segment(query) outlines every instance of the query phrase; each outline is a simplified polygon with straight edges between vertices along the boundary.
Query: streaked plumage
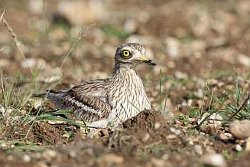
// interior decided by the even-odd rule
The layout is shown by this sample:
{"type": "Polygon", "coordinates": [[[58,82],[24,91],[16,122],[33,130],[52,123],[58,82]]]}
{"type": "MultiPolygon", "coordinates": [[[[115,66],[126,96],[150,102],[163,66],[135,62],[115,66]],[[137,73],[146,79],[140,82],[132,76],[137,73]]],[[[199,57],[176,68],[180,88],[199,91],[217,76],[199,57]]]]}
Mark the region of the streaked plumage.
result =
{"type": "Polygon", "coordinates": [[[155,65],[153,61],[145,57],[145,50],[142,45],[135,43],[128,43],[118,47],[115,56],[115,66],[112,74],[109,78],[86,81],[68,90],[48,91],[45,96],[50,100],[54,102],[59,109],[69,109],[73,110],[77,119],[80,119],[86,122],[89,127],[99,127],[116,126],[119,124],[136,115],[145,109],[151,109],[151,105],[146,94],[143,84],[140,78],[136,73],[134,69],[137,65],[144,63],[155,65]]]}

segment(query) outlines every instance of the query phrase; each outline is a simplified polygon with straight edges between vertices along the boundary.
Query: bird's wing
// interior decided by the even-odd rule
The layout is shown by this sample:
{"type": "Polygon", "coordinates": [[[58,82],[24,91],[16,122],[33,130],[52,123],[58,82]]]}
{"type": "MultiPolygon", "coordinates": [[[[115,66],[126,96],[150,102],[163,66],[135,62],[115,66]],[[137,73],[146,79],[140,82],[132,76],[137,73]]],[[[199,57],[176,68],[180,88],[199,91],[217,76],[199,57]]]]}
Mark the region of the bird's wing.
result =
{"type": "Polygon", "coordinates": [[[78,117],[88,122],[99,120],[99,119],[107,117],[109,112],[111,112],[112,108],[110,104],[108,102],[106,94],[106,82],[102,80],[94,80],[96,81],[91,81],[85,82],[80,85],[74,87],[64,93],[61,100],[63,108],[73,109],[76,113],[77,117],[78,117]]]}

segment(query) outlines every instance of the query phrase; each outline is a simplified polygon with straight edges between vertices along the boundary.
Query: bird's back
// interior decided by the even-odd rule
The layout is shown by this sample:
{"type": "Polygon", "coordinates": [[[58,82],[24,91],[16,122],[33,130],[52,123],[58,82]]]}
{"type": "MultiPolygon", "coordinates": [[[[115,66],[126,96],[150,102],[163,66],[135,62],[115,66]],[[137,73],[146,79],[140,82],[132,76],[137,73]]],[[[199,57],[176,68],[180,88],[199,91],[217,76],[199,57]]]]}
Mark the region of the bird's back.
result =
{"type": "Polygon", "coordinates": [[[109,85],[109,79],[98,79],[100,80],[95,80],[87,81],[68,90],[56,91],[49,91],[47,94],[47,98],[54,102],[57,107],[61,109],[68,109],[73,110],[76,117],[77,118],[87,122],[92,122],[106,117],[111,110],[111,106],[107,103],[107,85],[109,85]]]}

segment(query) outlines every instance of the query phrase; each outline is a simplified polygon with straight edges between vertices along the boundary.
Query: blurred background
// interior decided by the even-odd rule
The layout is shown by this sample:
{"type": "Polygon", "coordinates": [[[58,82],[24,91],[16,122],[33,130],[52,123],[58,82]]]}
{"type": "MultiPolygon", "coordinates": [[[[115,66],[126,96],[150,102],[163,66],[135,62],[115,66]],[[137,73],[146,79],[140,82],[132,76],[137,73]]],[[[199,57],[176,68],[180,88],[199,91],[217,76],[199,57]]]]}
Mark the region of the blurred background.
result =
{"type": "MultiPolygon", "coordinates": [[[[6,76],[15,76],[18,71],[23,75],[30,76],[30,71],[39,71],[39,82],[51,83],[61,80],[62,85],[67,87],[71,84],[75,84],[89,78],[102,78],[108,76],[112,71],[114,53],[117,46],[126,42],[137,42],[143,44],[147,49],[147,54],[159,65],[154,68],[139,67],[138,71],[147,85],[151,97],[155,100],[158,96],[156,92],[168,90],[169,105],[182,103],[184,95],[180,86],[172,90],[173,84],[167,82],[162,85],[158,82],[174,79],[184,81],[191,78],[195,80],[190,89],[204,82],[206,77],[212,74],[217,75],[223,73],[237,73],[241,75],[249,75],[250,59],[250,0],[244,0],[157,0],[112,0],[108,1],[96,0],[9,0],[0,0],[1,13],[5,9],[4,17],[17,36],[17,44],[25,58],[20,53],[6,26],[1,23],[0,32],[0,69],[6,76]]],[[[197,90],[196,96],[201,97],[202,93],[197,90]]]]}

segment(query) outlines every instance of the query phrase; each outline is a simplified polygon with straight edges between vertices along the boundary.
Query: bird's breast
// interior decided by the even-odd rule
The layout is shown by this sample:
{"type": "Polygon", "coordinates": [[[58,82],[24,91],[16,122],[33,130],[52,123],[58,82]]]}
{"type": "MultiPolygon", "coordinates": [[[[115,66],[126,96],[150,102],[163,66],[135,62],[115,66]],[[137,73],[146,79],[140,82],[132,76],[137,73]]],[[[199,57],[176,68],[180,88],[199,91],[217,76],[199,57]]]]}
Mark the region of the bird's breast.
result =
{"type": "Polygon", "coordinates": [[[122,122],[136,115],[145,109],[151,109],[151,105],[148,99],[142,82],[139,76],[134,72],[135,73],[127,73],[120,75],[122,76],[117,76],[114,81],[112,86],[110,89],[109,93],[109,97],[110,105],[111,103],[113,109],[111,115],[114,119],[114,117],[119,119],[119,122],[122,122]]]}

